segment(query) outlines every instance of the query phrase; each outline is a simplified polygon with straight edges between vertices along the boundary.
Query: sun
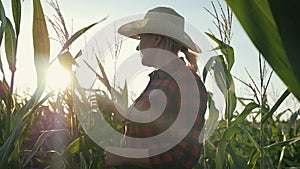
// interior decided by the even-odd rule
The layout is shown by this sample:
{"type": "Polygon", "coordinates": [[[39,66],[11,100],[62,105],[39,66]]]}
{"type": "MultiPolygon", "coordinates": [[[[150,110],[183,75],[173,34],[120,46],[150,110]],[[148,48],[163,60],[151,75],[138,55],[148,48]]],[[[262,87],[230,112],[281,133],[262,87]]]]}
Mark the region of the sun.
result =
{"type": "Polygon", "coordinates": [[[70,83],[71,79],[71,75],[70,72],[65,69],[58,63],[53,63],[49,69],[48,71],[46,80],[47,84],[47,88],[51,89],[49,90],[53,90],[57,91],[66,89],[66,88],[70,83]]]}

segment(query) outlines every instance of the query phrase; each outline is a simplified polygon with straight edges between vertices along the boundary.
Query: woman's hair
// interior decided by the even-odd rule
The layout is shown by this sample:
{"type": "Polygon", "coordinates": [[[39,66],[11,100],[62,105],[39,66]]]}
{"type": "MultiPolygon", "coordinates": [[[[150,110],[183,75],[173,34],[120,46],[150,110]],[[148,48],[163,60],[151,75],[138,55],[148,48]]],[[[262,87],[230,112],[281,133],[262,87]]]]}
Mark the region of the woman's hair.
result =
{"type": "Polygon", "coordinates": [[[186,59],[189,63],[188,62],[188,67],[194,71],[195,72],[199,71],[198,70],[197,62],[197,58],[198,56],[194,53],[188,50],[188,48],[187,48],[170,38],[166,37],[165,36],[166,42],[166,49],[169,50],[173,51],[178,52],[180,51],[184,53],[186,59]]]}
{"type": "Polygon", "coordinates": [[[190,69],[191,69],[195,72],[199,71],[198,70],[197,61],[197,55],[194,53],[190,51],[186,48],[179,50],[184,53],[186,58],[189,63],[188,65],[190,69]]]}

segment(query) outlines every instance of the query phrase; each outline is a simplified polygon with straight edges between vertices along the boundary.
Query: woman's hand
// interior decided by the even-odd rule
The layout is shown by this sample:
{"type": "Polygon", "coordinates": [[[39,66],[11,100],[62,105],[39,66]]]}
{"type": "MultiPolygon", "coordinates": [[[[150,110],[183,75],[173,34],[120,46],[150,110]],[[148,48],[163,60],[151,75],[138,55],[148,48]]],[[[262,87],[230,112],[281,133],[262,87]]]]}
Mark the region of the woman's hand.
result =
{"type": "Polygon", "coordinates": [[[98,107],[101,111],[103,113],[113,113],[116,120],[123,123],[124,122],[126,122],[126,119],[122,116],[120,112],[124,113],[125,111],[121,106],[116,103],[115,103],[107,97],[103,96],[97,96],[97,103],[98,107]]]}
{"type": "Polygon", "coordinates": [[[104,96],[97,96],[97,103],[98,107],[102,112],[103,113],[114,113],[115,109],[115,106],[112,100],[111,101],[108,97],[104,96]]]}

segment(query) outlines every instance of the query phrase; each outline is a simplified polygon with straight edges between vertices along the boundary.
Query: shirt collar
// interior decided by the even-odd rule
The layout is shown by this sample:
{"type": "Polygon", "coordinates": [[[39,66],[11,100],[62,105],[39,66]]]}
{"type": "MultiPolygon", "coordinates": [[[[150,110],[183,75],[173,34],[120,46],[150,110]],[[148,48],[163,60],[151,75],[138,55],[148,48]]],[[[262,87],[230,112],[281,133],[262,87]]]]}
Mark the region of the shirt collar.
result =
{"type": "Polygon", "coordinates": [[[180,58],[177,58],[167,64],[161,68],[150,73],[149,75],[150,79],[158,77],[156,78],[163,78],[170,75],[166,72],[170,72],[175,73],[181,70],[178,69],[178,64],[185,64],[185,62],[183,58],[182,57],[178,57],[180,58]]]}

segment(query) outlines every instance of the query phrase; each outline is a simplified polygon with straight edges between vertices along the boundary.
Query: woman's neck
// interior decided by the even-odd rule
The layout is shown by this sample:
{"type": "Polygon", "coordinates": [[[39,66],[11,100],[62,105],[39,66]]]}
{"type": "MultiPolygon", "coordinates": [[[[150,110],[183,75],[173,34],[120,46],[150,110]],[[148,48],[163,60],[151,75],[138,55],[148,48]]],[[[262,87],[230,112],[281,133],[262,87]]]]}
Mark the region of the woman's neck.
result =
{"type": "Polygon", "coordinates": [[[154,63],[154,67],[158,69],[166,65],[175,59],[179,58],[178,57],[178,55],[169,51],[165,50],[157,50],[159,51],[155,52],[154,63]]]}

